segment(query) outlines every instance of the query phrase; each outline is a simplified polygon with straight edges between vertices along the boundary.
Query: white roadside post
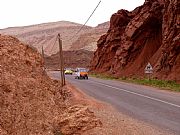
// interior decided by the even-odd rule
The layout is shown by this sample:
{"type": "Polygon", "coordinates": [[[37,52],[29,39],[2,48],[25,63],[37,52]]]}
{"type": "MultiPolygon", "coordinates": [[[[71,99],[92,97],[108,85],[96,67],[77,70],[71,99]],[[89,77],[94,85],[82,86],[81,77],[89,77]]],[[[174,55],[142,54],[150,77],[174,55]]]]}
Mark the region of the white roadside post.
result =
{"type": "Polygon", "coordinates": [[[144,70],[146,75],[147,73],[148,76],[149,81],[150,79],[151,74],[153,74],[153,68],[149,62],[148,63],[145,68],[144,70]]]}

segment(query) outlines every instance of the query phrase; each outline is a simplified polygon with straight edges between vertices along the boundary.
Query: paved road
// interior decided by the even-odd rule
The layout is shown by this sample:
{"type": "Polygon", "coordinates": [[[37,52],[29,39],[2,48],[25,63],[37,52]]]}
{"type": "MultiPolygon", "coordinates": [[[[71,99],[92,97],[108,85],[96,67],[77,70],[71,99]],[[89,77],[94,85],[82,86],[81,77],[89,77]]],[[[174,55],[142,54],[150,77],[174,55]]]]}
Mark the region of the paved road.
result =
{"type": "MultiPolygon", "coordinates": [[[[157,126],[161,128],[169,130],[177,134],[178,135],[180,135],[180,93],[175,93],[166,91],[158,90],[157,89],[144,86],[137,85],[125,83],[117,81],[109,80],[105,80],[94,78],[89,78],[89,80],[80,80],[74,79],[74,76],[68,75],[70,76],[66,76],[66,78],[69,82],[77,87],[87,94],[99,100],[104,101],[111,104],[119,110],[119,111],[137,119],[144,121],[157,126]]],[[[58,73],[55,72],[50,74],[55,78],[59,78],[59,77],[58,73]]]]}

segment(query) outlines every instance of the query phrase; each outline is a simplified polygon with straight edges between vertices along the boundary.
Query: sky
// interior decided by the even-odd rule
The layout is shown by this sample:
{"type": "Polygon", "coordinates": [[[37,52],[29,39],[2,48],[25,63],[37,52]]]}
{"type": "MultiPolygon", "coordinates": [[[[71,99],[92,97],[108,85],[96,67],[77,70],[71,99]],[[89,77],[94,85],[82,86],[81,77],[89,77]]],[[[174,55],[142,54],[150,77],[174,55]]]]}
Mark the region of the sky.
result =
{"type": "MultiPolygon", "coordinates": [[[[60,21],[64,20],[65,21],[69,21],[78,23],[83,24],[85,23],[87,19],[95,8],[99,2],[100,0],[0,0],[1,7],[0,8],[0,28],[14,27],[19,26],[24,26],[43,23],[60,21]]],[[[138,6],[142,5],[143,4],[145,0],[101,0],[101,3],[91,18],[88,22],[87,25],[92,26],[96,26],[99,24],[110,20],[111,15],[121,9],[125,9],[131,11],[138,6]]]]}

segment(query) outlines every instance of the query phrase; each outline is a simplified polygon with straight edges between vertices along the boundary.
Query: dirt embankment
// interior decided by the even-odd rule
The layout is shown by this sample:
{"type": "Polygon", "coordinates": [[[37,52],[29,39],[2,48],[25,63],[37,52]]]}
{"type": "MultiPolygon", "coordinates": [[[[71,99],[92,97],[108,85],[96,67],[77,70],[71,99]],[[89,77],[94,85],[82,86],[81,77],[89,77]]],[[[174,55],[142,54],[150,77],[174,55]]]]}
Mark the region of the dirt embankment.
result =
{"type": "Polygon", "coordinates": [[[0,35],[0,135],[16,135],[14,134],[22,135],[31,134],[35,135],[36,134],[51,135],[63,133],[64,135],[81,134],[84,132],[97,126],[101,126],[101,123],[87,107],[87,106],[80,104],[72,104],[70,100],[71,92],[66,88],[61,88],[58,81],[52,80],[49,78],[43,70],[43,62],[40,54],[35,50],[26,45],[22,44],[19,40],[13,37],[0,35]]]}
{"type": "Polygon", "coordinates": [[[174,80],[180,82],[180,31],[180,24],[179,20],[180,15],[179,10],[180,0],[146,0],[143,6],[137,7],[133,12],[129,12],[125,10],[120,10],[116,13],[112,15],[110,22],[110,26],[108,32],[99,39],[97,44],[98,48],[95,53],[93,60],[91,62],[91,70],[98,72],[105,72],[117,76],[144,76],[144,69],[148,62],[150,62],[154,68],[154,72],[153,76],[160,79],[174,80]]]}

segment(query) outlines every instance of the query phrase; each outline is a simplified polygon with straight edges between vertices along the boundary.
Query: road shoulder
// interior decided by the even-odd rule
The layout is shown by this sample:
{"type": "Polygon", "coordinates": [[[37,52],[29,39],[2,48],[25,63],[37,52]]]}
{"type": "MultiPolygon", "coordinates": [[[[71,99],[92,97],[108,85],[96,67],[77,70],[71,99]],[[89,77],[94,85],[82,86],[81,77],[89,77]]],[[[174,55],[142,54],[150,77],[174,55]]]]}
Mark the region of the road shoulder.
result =
{"type": "Polygon", "coordinates": [[[103,125],[87,131],[82,135],[123,135],[121,134],[126,135],[174,135],[174,134],[167,131],[165,131],[156,127],[140,121],[132,118],[128,116],[118,112],[117,110],[110,105],[108,104],[97,100],[92,97],[89,96],[84,93],[79,89],[69,83],[68,83],[66,87],[71,91],[72,95],[72,100],[71,100],[74,104],[79,103],[85,105],[87,105],[92,112],[94,112],[95,116],[101,120],[102,124],[103,125]]]}

